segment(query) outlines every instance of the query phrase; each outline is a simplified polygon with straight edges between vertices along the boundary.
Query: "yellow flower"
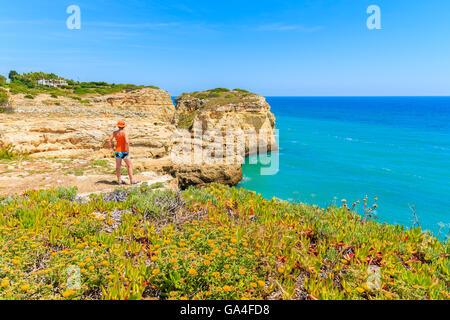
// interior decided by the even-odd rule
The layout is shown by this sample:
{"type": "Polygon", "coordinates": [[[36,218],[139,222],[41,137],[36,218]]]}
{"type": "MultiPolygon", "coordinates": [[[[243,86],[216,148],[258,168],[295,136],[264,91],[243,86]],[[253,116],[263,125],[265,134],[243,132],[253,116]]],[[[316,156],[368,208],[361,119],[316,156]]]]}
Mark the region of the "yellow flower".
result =
{"type": "Polygon", "coordinates": [[[255,288],[257,287],[257,283],[253,282],[251,282],[250,285],[255,288]]]}
{"type": "Polygon", "coordinates": [[[2,287],[3,288],[9,285],[9,280],[7,279],[5,279],[1,282],[0,287],[2,287]]]}
{"type": "Polygon", "coordinates": [[[14,264],[19,264],[20,262],[21,261],[17,259],[13,259],[10,261],[14,264]]]}
{"type": "Polygon", "coordinates": [[[360,287],[357,287],[356,289],[359,293],[363,293],[364,291],[364,289],[360,287]]]}
{"type": "Polygon", "coordinates": [[[31,287],[28,285],[23,285],[19,288],[21,288],[21,290],[26,291],[31,287]]]}
{"type": "Polygon", "coordinates": [[[205,260],[204,263],[206,265],[208,265],[212,262],[209,260],[205,260]]]}
{"type": "Polygon", "coordinates": [[[200,232],[198,231],[194,233],[195,236],[199,236],[200,234],[200,232]]]}
{"type": "Polygon", "coordinates": [[[189,274],[193,275],[197,273],[198,272],[194,269],[192,268],[188,270],[189,274]]]}
{"type": "Polygon", "coordinates": [[[108,261],[103,261],[100,263],[104,266],[107,266],[108,265],[108,261]]]}
{"type": "Polygon", "coordinates": [[[64,292],[63,291],[62,295],[65,299],[66,298],[76,293],[76,291],[72,290],[68,290],[64,292]]]}
{"type": "Polygon", "coordinates": [[[156,261],[158,259],[157,256],[153,255],[151,258],[151,261],[156,261]]]}
{"type": "Polygon", "coordinates": [[[153,275],[155,275],[159,273],[159,269],[154,269],[152,272],[153,275]]]}
{"type": "Polygon", "coordinates": [[[223,285],[223,290],[226,292],[228,292],[232,290],[232,287],[227,285],[225,285],[224,287],[223,285]]]}
{"type": "Polygon", "coordinates": [[[225,265],[224,266],[225,269],[227,269],[231,267],[227,264],[225,265]]]}
{"type": "Polygon", "coordinates": [[[386,293],[385,296],[387,299],[391,299],[393,297],[388,293],[386,293]]]}
{"type": "Polygon", "coordinates": [[[220,274],[219,272],[213,272],[212,275],[217,278],[220,274]]]}
{"type": "Polygon", "coordinates": [[[260,287],[264,287],[265,286],[265,282],[260,280],[259,279],[258,284],[260,287]]]}
{"type": "Polygon", "coordinates": [[[176,263],[177,260],[173,258],[171,258],[170,261],[172,263],[176,263]]]}
{"type": "Polygon", "coordinates": [[[115,278],[115,276],[111,274],[112,275],[108,275],[107,278],[107,279],[111,279],[110,280],[115,278]]]}
{"type": "Polygon", "coordinates": [[[284,271],[284,269],[280,267],[279,266],[278,271],[279,273],[283,273],[284,271]]]}
{"type": "Polygon", "coordinates": [[[188,298],[184,296],[179,298],[181,299],[179,300],[188,300],[188,298]]]}
{"type": "Polygon", "coordinates": [[[171,291],[170,294],[171,297],[173,297],[178,293],[175,291],[171,291]]]}
{"type": "Polygon", "coordinates": [[[89,268],[88,269],[92,271],[93,269],[94,271],[94,266],[89,266],[89,268]]]}
{"type": "Polygon", "coordinates": [[[241,269],[243,268],[239,269],[239,273],[240,275],[244,275],[245,273],[245,269],[241,269]]]}

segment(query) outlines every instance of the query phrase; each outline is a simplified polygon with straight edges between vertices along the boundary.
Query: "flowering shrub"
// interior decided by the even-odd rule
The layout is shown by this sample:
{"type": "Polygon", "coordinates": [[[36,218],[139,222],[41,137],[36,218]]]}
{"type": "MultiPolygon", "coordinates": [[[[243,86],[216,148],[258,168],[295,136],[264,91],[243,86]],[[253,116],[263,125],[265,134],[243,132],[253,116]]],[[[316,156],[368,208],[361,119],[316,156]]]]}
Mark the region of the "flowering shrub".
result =
{"type": "Polygon", "coordinates": [[[88,202],[76,198],[76,189],[58,189],[47,191],[31,191],[22,195],[0,199],[0,299],[424,299],[449,299],[449,246],[417,228],[406,230],[402,227],[378,223],[365,214],[363,219],[356,214],[357,206],[332,207],[325,209],[273,199],[267,200],[246,190],[214,185],[205,189],[189,189],[180,195],[169,191],[159,191],[145,186],[129,191],[125,202],[105,201],[102,195],[91,196],[88,202]]]}

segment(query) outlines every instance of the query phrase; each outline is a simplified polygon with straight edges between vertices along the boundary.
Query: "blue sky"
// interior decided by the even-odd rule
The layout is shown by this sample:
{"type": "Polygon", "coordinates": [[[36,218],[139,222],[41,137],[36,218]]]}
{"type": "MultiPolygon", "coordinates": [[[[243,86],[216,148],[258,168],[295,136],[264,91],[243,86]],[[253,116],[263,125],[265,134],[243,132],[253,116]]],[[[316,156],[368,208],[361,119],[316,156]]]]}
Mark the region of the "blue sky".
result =
{"type": "Polygon", "coordinates": [[[26,0],[18,1],[0,0],[0,73],[5,75],[12,69],[22,72],[35,71],[53,72],[68,78],[83,81],[101,81],[155,85],[167,90],[173,95],[215,87],[244,88],[265,95],[333,96],[348,95],[450,95],[450,1],[442,0],[413,1],[409,0],[348,0],[234,1],[181,1],[164,0],[158,1],[66,0],[26,0]],[[374,4],[381,8],[382,30],[370,30],[366,27],[367,7],[374,4]],[[66,7],[74,4],[81,8],[81,30],[66,29],[66,7]]]}

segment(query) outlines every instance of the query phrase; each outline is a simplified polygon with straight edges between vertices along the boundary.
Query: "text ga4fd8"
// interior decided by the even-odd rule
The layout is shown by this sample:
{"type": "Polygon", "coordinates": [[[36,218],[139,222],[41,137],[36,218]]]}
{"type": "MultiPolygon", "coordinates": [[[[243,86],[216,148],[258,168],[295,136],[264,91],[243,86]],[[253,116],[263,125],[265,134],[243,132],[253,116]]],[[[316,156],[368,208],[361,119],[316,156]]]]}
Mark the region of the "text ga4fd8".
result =
{"type": "Polygon", "coordinates": [[[261,314],[267,315],[271,312],[270,311],[269,305],[226,305],[224,309],[225,314],[230,315],[263,315],[261,314]]]}

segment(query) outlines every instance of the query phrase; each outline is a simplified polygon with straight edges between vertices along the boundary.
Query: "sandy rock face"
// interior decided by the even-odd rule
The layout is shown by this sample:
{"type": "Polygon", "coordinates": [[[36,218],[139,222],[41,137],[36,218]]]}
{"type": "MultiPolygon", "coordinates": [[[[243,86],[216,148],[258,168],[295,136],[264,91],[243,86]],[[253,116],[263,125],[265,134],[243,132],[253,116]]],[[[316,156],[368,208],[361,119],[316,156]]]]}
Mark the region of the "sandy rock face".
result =
{"type": "Polygon", "coordinates": [[[137,151],[144,151],[145,156],[161,157],[168,154],[170,147],[170,136],[174,129],[172,122],[175,114],[175,108],[168,92],[156,89],[146,88],[141,90],[104,96],[87,96],[88,104],[69,98],[62,97],[54,99],[48,95],[42,94],[33,99],[26,99],[21,95],[12,96],[12,106],[16,112],[12,114],[5,114],[0,120],[0,148],[11,147],[18,152],[26,153],[37,157],[62,155],[66,156],[77,155],[83,150],[87,152],[108,150],[107,139],[114,129],[118,120],[123,120],[128,123],[128,128],[131,140],[137,151]]]}

